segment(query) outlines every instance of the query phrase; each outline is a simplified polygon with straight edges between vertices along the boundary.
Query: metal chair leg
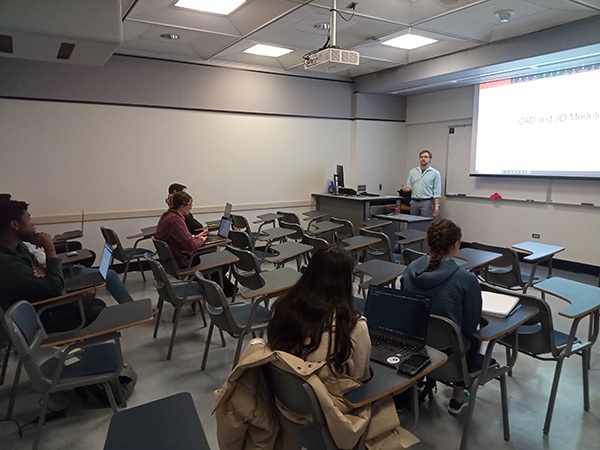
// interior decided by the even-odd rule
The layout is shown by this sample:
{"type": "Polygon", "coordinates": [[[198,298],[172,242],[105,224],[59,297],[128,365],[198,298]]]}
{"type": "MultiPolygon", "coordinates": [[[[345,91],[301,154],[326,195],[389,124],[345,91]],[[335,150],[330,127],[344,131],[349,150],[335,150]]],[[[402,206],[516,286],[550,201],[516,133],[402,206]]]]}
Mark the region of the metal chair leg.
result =
{"type": "Polygon", "coordinates": [[[204,370],[206,365],[207,358],[211,340],[214,325],[211,321],[209,328],[206,342],[205,347],[203,358],[201,366],[201,370],[204,370]]]}
{"type": "Polygon", "coordinates": [[[160,298],[159,298],[158,307],[157,313],[155,319],[155,326],[153,334],[153,338],[156,338],[158,329],[160,322],[162,311],[164,301],[160,298]]]}
{"type": "Polygon", "coordinates": [[[543,430],[543,434],[548,436],[551,423],[553,411],[555,404],[556,396],[561,373],[562,367],[564,360],[564,353],[562,353],[557,360],[557,365],[555,371],[548,407],[543,430]]]}
{"type": "Polygon", "coordinates": [[[174,344],[177,329],[180,316],[181,308],[182,304],[181,303],[175,308],[175,313],[173,327],[167,356],[167,360],[171,360],[172,351],[174,344]]]}
{"type": "Polygon", "coordinates": [[[6,341],[5,354],[3,362],[2,369],[0,375],[0,386],[4,384],[6,374],[8,366],[10,355],[12,349],[12,345],[10,341],[6,341]]]}
{"type": "Polygon", "coordinates": [[[507,391],[506,374],[502,374],[499,378],[501,395],[502,411],[504,438],[505,442],[510,440],[510,434],[509,415],[507,395],[507,391]]]}

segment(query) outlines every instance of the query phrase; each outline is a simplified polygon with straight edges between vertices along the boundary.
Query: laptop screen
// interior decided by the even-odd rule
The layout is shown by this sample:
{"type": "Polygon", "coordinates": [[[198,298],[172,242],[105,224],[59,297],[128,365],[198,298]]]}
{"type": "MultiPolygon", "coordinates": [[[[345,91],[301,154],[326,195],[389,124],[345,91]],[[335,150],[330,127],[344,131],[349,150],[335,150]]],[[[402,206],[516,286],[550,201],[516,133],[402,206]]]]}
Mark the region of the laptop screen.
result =
{"type": "Polygon", "coordinates": [[[228,238],[229,233],[232,223],[231,219],[227,217],[222,217],[219,226],[218,234],[219,236],[224,238],[228,238]]]}
{"type": "Polygon", "coordinates": [[[223,214],[223,216],[229,218],[231,214],[232,208],[232,204],[226,202],[223,214]]]}
{"type": "Polygon", "coordinates": [[[105,280],[107,275],[110,264],[112,256],[112,252],[113,252],[112,248],[109,244],[105,243],[100,263],[99,271],[105,280]]]}
{"type": "Polygon", "coordinates": [[[428,330],[431,304],[431,297],[423,295],[410,293],[405,291],[371,285],[367,296],[364,315],[367,319],[369,331],[377,333],[390,335],[421,344],[425,344],[428,330]]]}

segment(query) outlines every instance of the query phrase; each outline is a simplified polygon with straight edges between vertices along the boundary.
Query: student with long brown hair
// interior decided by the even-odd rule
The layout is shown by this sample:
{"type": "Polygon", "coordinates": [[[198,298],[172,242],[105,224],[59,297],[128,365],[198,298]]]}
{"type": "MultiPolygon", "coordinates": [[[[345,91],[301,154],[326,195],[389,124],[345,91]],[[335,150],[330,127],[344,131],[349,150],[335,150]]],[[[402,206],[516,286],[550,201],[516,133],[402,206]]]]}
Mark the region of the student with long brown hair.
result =
{"type": "MultiPolygon", "coordinates": [[[[401,280],[403,289],[411,292],[428,294],[432,296],[431,314],[441,315],[453,321],[461,330],[465,347],[467,351],[467,362],[470,367],[474,367],[479,361],[479,343],[473,336],[481,319],[482,303],[481,290],[475,275],[458,266],[453,259],[460,247],[460,242],[462,235],[461,229],[449,219],[434,220],[427,231],[427,240],[430,250],[429,254],[414,261],[409,265],[401,280]]],[[[453,395],[448,407],[448,411],[453,414],[457,414],[468,404],[469,394],[463,387],[455,385],[453,395]]]]}
{"type": "Polygon", "coordinates": [[[268,329],[268,339],[271,349],[284,351],[307,361],[326,361],[332,371],[337,374],[349,376],[358,380],[363,380],[369,377],[369,361],[371,345],[367,327],[366,320],[355,310],[352,292],[352,276],[354,264],[352,257],[348,252],[338,245],[331,245],[316,251],[300,280],[282,297],[273,304],[272,315],[268,329]]]}

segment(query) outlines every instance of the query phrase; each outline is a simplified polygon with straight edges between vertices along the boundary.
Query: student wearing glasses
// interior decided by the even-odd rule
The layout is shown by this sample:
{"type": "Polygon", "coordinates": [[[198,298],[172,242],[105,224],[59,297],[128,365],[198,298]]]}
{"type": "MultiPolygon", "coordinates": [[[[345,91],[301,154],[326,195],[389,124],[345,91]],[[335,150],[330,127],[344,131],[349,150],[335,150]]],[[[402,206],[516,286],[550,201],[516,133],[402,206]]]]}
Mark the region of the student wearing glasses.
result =
{"type": "Polygon", "coordinates": [[[204,244],[209,231],[203,231],[197,234],[191,234],[186,225],[185,216],[189,214],[193,205],[193,200],[191,196],[185,192],[174,193],[171,199],[171,207],[166,211],[162,215],[158,222],[155,238],[164,241],[169,245],[180,268],[186,268],[190,266],[192,255],[197,252],[204,244]]]}

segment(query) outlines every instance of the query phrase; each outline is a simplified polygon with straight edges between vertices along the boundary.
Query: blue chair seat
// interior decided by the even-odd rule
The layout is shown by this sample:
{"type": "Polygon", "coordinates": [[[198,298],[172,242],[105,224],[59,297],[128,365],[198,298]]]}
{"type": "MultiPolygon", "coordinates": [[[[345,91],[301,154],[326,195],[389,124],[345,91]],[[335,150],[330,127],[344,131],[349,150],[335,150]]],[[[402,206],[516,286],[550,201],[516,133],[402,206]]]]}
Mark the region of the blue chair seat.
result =
{"type": "MultiPolygon", "coordinates": [[[[118,351],[114,343],[104,343],[85,347],[79,357],[81,359],[77,362],[69,365],[65,365],[61,374],[61,379],[94,375],[113,372],[117,371],[120,366],[118,355],[118,351]]],[[[58,364],[58,358],[52,358],[41,364],[40,369],[44,376],[50,379],[54,377],[58,364]]]]}
{"type": "MultiPolygon", "coordinates": [[[[248,322],[253,305],[251,304],[247,304],[231,309],[231,313],[233,317],[236,322],[240,327],[244,327],[248,322]]],[[[265,322],[268,322],[270,319],[270,310],[262,306],[258,306],[255,312],[253,319],[251,323],[254,324],[265,322]]]]}
{"type": "Polygon", "coordinates": [[[173,290],[176,296],[182,298],[187,295],[187,297],[193,297],[197,296],[202,295],[202,292],[199,285],[194,282],[190,282],[192,283],[178,284],[172,285],[173,290]]]}

